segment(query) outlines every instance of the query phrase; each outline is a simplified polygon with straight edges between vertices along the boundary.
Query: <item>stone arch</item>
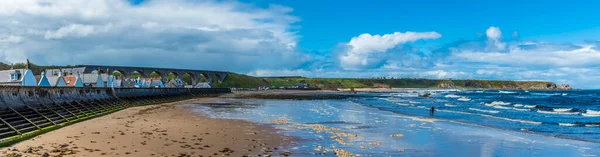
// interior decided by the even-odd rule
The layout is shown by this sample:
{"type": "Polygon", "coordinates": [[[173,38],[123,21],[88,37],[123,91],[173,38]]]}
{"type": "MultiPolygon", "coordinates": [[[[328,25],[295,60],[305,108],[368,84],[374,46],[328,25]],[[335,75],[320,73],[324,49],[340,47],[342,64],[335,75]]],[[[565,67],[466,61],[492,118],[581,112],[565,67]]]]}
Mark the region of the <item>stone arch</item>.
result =
{"type": "Polygon", "coordinates": [[[131,71],[132,72],[128,75],[130,76],[134,73],[136,72],[140,74],[141,76],[141,78],[145,78],[149,76],[148,75],[147,76],[143,70],[135,70],[131,71]]]}
{"type": "Polygon", "coordinates": [[[165,76],[167,75],[163,75],[163,72],[157,70],[153,70],[155,71],[150,71],[152,72],[148,73],[148,76],[149,78],[152,73],[155,73],[160,76],[162,80],[163,79],[165,79],[161,77],[166,77],[165,76]]]}
{"type": "MultiPolygon", "coordinates": [[[[117,70],[112,70],[110,74],[113,75],[114,75],[115,71],[116,72],[120,73],[120,78],[117,79],[126,78],[129,77],[126,75],[128,74],[123,71],[124,70],[115,69],[117,70]]],[[[118,78],[114,78],[116,79],[118,78]]]]}
{"type": "Polygon", "coordinates": [[[214,75],[215,78],[212,80],[216,80],[217,83],[221,83],[224,81],[220,78],[222,78],[221,75],[222,74],[216,73],[214,75]]]}
{"type": "Polygon", "coordinates": [[[197,77],[194,73],[190,72],[186,72],[185,71],[184,76],[187,75],[189,75],[191,78],[191,82],[190,82],[191,84],[189,85],[194,85],[198,83],[197,77]]]}
{"type": "Polygon", "coordinates": [[[201,73],[201,75],[207,80],[205,81],[210,83],[212,80],[212,76],[209,75],[209,73],[201,73]]]}

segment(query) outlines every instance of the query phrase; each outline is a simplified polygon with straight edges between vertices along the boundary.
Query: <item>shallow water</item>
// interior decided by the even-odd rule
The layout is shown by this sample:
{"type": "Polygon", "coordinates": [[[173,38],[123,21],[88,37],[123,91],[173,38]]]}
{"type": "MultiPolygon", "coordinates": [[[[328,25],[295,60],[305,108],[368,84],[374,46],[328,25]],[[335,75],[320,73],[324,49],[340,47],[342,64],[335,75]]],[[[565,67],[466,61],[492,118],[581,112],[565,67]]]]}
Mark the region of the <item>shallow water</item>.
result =
{"type": "Polygon", "coordinates": [[[362,156],[531,156],[595,156],[600,154],[600,144],[595,143],[599,138],[599,127],[585,127],[585,124],[591,124],[598,117],[588,117],[577,114],[546,114],[537,111],[555,112],[554,108],[561,112],[584,112],[588,109],[598,110],[598,106],[589,101],[579,100],[571,102],[588,102],[588,105],[560,105],[570,102],[559,98],[551,98],[555,96],[567,97],[571,100],[581,99],[596,94],[571,92],[565,95],[561,93],[554,95],[553,91],[542,92],[508,91],[426,91],[432,93],[433,98],[418,98],[416,93],[403,91],[401,93],[385,94],[368,94],[363,97],[344,100],[320,100],[302,101],[280,100],[227,100],[244,102],[252,105],[240,105],[236,108],[229,105],[196,105],[195,111],[217,118],[244,119],[260,123],[269,124],[281,129],[281,133],[302,138],[291,148],[296,156],[335,156],[332,150],[324,154],[314,149],[320,146],[331,149],[335,147],[362,156]],[[437,109],[434,116],[429,116],[429,109],[432,105],[437,109]],[[458,101],[458,97],[469,97],[472,101],[458,101]],[[402,137],[390,137],[394,134],[402,134],[402,137]],[[529,105],[538,105],[532,108],[525,108],[529,105]],[[531,109],[528,111],[521,111],[516,109],[531,109]],[[573,108],[568,111],[563,108],[573,108]],[[483,111],[498,111],[496,113],[483,111]],[[578,124],[574,126],[564,124],[578,124]],[[337,133],[337,137],[331,138],[337,133]]]}

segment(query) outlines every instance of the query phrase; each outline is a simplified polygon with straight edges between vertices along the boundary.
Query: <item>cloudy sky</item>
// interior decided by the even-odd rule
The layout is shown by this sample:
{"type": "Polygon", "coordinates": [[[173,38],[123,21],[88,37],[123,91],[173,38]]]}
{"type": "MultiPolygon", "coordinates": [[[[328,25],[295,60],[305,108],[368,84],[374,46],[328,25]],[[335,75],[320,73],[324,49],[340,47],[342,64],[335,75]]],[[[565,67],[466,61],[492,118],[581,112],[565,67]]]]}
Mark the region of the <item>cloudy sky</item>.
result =
{"type": "Polygon", "coordinates": [[[599,3],[594,1],[580,1],[573,3],[552,0],[523,2],[510,0],[492,1],[467,0],[454,2],[436,0],[408,1],[376,1],[372,2],[340,0],[323,1],[319,0],[150,0],[1,0],[0,8],[0,61],[9,63],[22,62],[28,59],[37,64],[52,65],[94,64],[222,70],[258,76],[300,75],[310,77],[412,77],[445,79],[545,80],[570,84],[577,88],[600,88],[600,34],[599,3]]]}

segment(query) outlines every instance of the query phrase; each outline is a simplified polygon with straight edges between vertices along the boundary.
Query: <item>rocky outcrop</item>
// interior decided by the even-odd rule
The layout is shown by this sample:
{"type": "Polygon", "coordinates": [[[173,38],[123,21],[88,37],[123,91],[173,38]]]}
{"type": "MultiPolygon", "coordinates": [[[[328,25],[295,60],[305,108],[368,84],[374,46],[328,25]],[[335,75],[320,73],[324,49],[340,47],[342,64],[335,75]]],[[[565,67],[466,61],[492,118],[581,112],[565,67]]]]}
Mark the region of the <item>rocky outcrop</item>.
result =
{"type": "Polygon", "coordinates": [[[440,81],[436,86],[437,88],[446,89],[494,89],[517,90],[571,90],[572,88],[567,84],[557,85],[552,82],[530,81],[501,81],[479,80],[457,80],[449,81],[440,81]]]}
{"type": "Polygon", "coordinates": [[[557,87],[557,89],[564,90],[571,90],[572,89],[570,85],[568,84],[561,84],[561,85],[557,87]]]}
{"type": "Polygon", "coordinates": [[[446,89],[456,89],[456,87],[453,82],[444,82],[439,84],[438,83],[437,88],[446,89]]]}

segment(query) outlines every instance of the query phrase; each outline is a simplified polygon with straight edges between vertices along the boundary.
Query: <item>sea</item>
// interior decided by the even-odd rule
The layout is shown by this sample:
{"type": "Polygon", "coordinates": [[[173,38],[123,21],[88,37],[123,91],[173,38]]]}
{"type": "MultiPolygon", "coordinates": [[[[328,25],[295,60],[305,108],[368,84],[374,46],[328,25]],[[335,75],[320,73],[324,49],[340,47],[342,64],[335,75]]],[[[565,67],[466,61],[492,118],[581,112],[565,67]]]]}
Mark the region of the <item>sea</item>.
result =
{"type": "Polygon", "coordinates": [[[250,100],[238,99],[222,100],[214,104],[187,104],[195,107],[194,111],[214,118],[231,119],[242,119],[275,127],[281,134],[296,137],[295,143],[284,149],[293,152],[293,156],[450,156],[554,156],[558,157],[577,156],[591,157],[600,155],[600,90],[545,91],[507,90],[392,90],[378,93],[363,93],[351,98],[340,100],[250,100]]]}

